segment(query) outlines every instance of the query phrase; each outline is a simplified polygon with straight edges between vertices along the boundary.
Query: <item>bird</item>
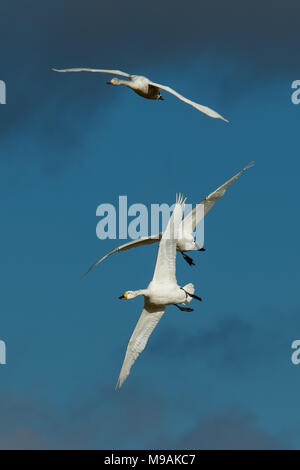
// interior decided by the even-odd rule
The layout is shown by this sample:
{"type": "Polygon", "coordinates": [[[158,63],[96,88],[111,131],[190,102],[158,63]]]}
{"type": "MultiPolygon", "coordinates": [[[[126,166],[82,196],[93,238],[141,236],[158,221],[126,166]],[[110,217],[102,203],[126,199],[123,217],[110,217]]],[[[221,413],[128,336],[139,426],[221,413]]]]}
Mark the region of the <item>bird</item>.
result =
{"type": "Polygon", "coordinates": [[[178,304],[188,305],[193,298],[201,301],[202,299],[194,294],[194,286],[191,282],[183,287],[179,286],[176,279],[176,241],[179,236],[180,228],[185,202],[181,194],[176,199],[176,203],[172,214],[164,231],[159,244],[153,278],[147,288],[134,291],[128,290],[118,298],[129,300],[141,295],[144,296],[144,307],[130,339],[126,351],[125,356],[116,386],[116,389],[120,389],[130,372],[131,368],[138,357],[145,348],[150,336],[165,312],[166,306],[170,305],[174,305],[182,311],[193,311],[193,309],[178,304]]]}
{"type": "Polygon", "coordinates": [[[182,101],[190,105],[199,111],[213,118],[223,119],[226,123],[229,121],[215,111],[205,106],[199,104],[190,100],[168,86],[163,85],[153,82],[144,76],[134,75],[117,70],[98,69],[88,68],[76,68],[60,69],[52,68],[53,71],[58,72],[85,72],[104,73],[122,76],[127,78],[128,80],[121,79],[114,77],[106,83],[114,86],[123,85],[130,88],[139,95],[144,98],[155,100],[165,100],[159,91],[163,90],[172,94],[182,101]]]}
{"type": "MultiPolygon", "coordinates": [[[[200,221],[210,210],[219,199],[223,197],[228,187],[239,178],[241,174],[254,165],[254,161],[251,161],[241,170],[214,191],[207,196],[190,211],[182,221],[182,228],[183,226],[182,236],[177,243],[177,251],[181,253],[187,263],[191,266],[195,264],[192,258],[186,254],[186,251],[205,251],[205,248],[201,247],[194,239],[193,232],[200,221]]],[[[161,239],[162,233],[153,235],[142,237],[123,244],[114,249],[103,256],[94,263],[82,277],[83,278],[95,267],[111,255],[115,253],[125,251],[137,247],[157,243],[161,239]]]]}

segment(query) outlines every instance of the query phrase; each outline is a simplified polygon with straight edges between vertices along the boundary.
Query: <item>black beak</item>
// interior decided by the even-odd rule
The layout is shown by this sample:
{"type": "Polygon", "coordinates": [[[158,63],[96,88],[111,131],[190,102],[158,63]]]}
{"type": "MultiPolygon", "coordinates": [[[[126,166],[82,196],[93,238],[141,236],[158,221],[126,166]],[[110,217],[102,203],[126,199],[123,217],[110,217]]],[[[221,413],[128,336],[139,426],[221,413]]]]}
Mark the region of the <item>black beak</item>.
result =
{"type": "Polygon", "coordinates": [[[203,248],[201,248],[197,251],[202,251],[202,252],[206,251],[206,249],[202,247],[203,248]]]}
{"type": "Polygon", "coordinates": [[[109,84],[111,85],[113,84],[109,81],[105,83],[109,84]]]}
{"type": "Polygon", "coordinates": [[[125,299],[125,296],[123,295],[118,298],[120,299],[125,299]]]}

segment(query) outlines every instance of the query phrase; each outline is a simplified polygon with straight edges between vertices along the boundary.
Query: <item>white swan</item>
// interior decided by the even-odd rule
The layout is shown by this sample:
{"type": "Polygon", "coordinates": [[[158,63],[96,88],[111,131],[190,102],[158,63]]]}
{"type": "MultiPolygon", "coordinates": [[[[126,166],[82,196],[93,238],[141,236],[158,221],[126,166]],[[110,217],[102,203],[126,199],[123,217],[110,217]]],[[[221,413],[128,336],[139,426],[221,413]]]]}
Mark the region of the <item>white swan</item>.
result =
{"type": "Polygon", "coordinates": [[[140,295],[144,295],[144,307],[128,344],[125,356],[119,377],[117,383],[116,388],[120,388],[130,372],[132,366],[139,355],[144,349],[152,332],[158,323],[165,311],[165,307],[172,304],[177,306],[180,310],[187,311],[192,311],[192,309],[181,306],[177,304],[188,304],[194,298],[200,300],[202,299],[194,294],[194,287],[192,283],[186,285],[182,288],[178,286],[176,278],[176,242],[179,236],[180,226],[183,214],[184,206],[183,198],[180,196],[176,201],[174,210],[160,241],[153,278],[147,288],[134,291],[127,291],[119,299],[132,299],[140,295]]]}
{"type": "Polygon", "coordinates": [[[171,88],[167,86],[152,82],[147,77],[129,74],[121,71],[115,70],[83,68],[58,69],[54,68],[52,70],[56,72],[91,72],[112,74],[126,77],[130,80],[123,80],[115,77],[106,83],[113,85],[123,85],[130,88],[141,96],[148,99],[163,100],[160,90],[166,91],[172,94],[181,100],[207,115],[213,118],[218,118],[227,122],[229,121],[213,110],[207,107],[194,102],[186,98],[171,88]]]}
{"type": "MultiPolygon", "coordinates": [[[[254,165],[254,162],[250,162],[240,171],[221,186],[211,193],[198,204],[197,204],[193,210],[189,212],[182,222],[183,228],[182,236],[177,243],[177,251],[181,252],[184,258],[190,265],[194,264],[193,260],[184,252],[189,251],[206,251],[196,243],[193,236],[193,232],[198,224],[220,198],[225,194],[226,190],[233,182],[237,180],[244,171],[254,165]]],[[[85,277],[91,270],[105,259],[115,253],[128,250],[133,248],[158,242],[161,238],[162,234],[158,234],[147,237],[142,237],[136,240],[131,241],[120,246],[109,252],[96,261],[82,277],[85,277]]]]}

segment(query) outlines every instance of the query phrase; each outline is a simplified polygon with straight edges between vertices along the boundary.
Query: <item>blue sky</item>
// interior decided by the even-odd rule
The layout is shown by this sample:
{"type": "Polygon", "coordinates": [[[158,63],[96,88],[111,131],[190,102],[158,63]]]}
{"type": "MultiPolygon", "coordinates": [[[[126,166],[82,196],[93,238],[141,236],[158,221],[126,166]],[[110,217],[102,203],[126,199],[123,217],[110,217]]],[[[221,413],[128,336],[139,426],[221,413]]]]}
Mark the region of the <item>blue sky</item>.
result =
{"type": "Polygon", "coordinates": [[[200,20],[198,2],[190,2],[188,12],[174,2],[174,16],[168,16],[167,5],[146,15],[132,7],[115,17],[111,6],[100,7],[93,2],[45,2],[44,8],[32,1],[29,13],[13,2],[8,6],[1,6],[3,55],[0,76],[7,83],[7,104],[0,107],[1,133],[0,209],[1,213],[1,266],[0,339],[7,343],[7,365],[0,367],[0,448],[299,448],[300,424],[298,411],[300,368],[291,364],[291,344],[300,334],[298,248],[300,225],[297,215],[299,169],[298,142],[300,107],[291,103],[291,82],[300,78],[299,66],[295,63],[296,3],[284,7],[275,2],[272,11],[247,9],[247,18],[237,4],[234,18],[215,1],[210,8],[204,5],[200,20]],[[99,241],[96,236],[96,207],[103,202],[117,203],[119,195],[128,195],[128,203],[174,203],[176,192],[181,192],[194,204],[242,168],[251,159],[256,165],[247,171],[215,206],[205,220],[205,253],[195,253],[196,266],[192,268],[178,255],[177,276],[179,284],[193,282],[204,301],[191,313],[183,313],[170,306],[120,392],[114,390],[127,343],[142,308],[142,299],[121,303],[117,297],[126,290],[145,287],[152,278],[157,246],[152,246],[113,256],[81,282],[79,278],[97,258],[116,246],[117,241],[99,241]],[[211,107],[230,119],[230,124],[209,118],[166,94],[164,103],[144,100],[122,87],[107,87],[106,76],[83,74],[54,75],[50,67],[82,66],[122,68],[171,86],[194,100],[211,107]]]}

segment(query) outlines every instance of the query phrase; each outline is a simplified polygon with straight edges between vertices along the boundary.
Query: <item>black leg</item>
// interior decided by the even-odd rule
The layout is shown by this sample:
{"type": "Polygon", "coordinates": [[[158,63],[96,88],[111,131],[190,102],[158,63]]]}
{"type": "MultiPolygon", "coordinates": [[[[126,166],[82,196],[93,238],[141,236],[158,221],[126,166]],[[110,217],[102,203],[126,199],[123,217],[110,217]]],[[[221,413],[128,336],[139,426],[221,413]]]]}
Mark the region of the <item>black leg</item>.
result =
{"type": "Polygon", "coordinates": [[[186,291],[185,289],[181,288],[186,294],[186,295],[196,299],[200,301],[202,301],[202,298],[201,298],[194,294],[192,294],[186,291]]]}
{"type": "Polygon", "coordinates": [[[179,310],[183,311],[190,312],[194,311],[194,309],[186,307],[183,307],[177,304],[172,304],[175,305],[179,310]]]}
{"type": "Polygon", "coordinates": [[[194,294],[187,294],[189,295],[193,298],[198,300],[201,301],[202,301],[202,298],[201,298],[194,294]]]}
{"type": "Polygon", "coordinates": [[[181,252],[185,260],[190,266],[195,265],[195,264],[192,258],[187,255],[183,252],[181,252]]]}

